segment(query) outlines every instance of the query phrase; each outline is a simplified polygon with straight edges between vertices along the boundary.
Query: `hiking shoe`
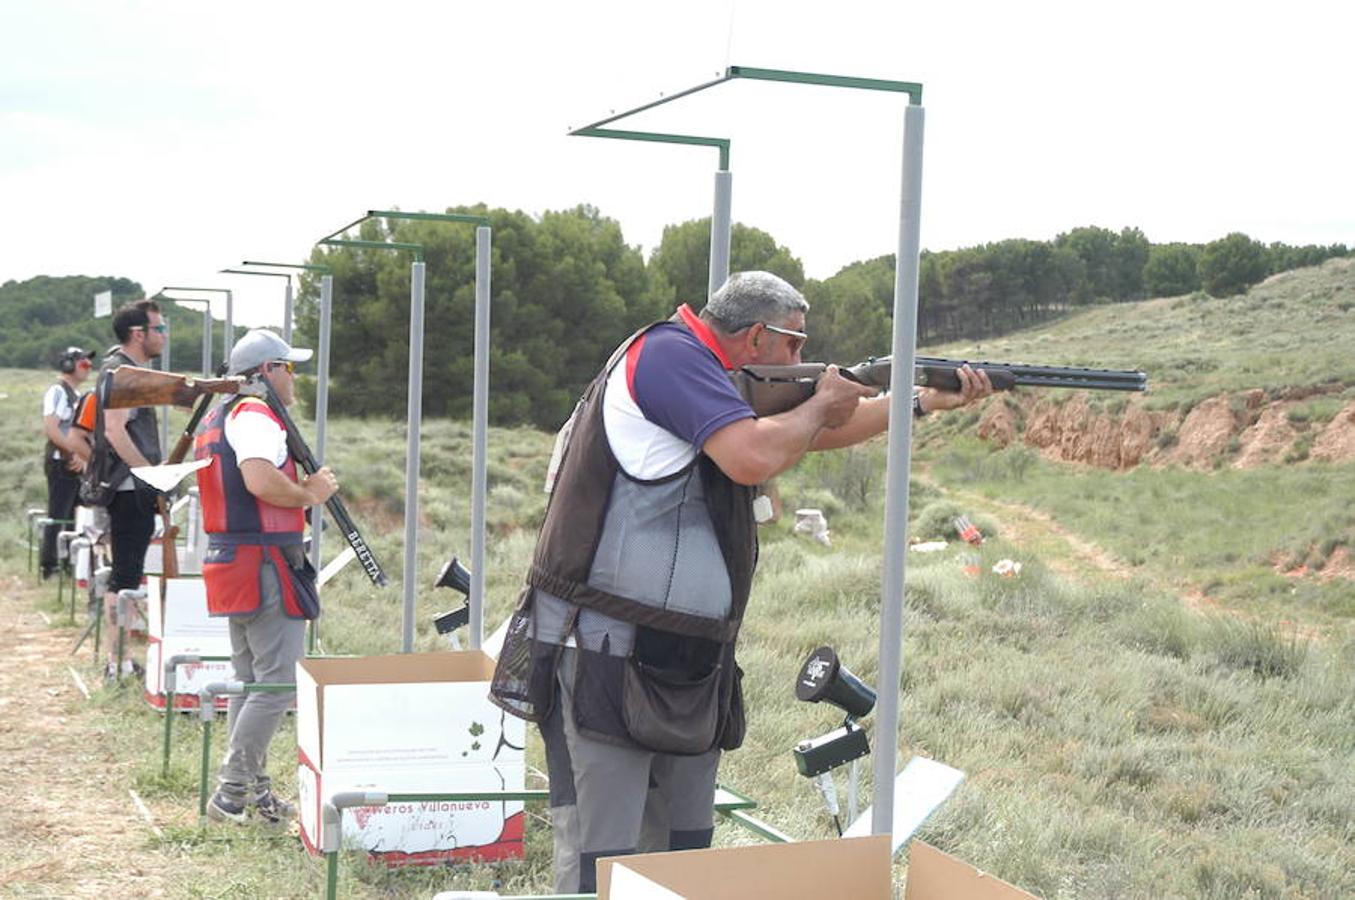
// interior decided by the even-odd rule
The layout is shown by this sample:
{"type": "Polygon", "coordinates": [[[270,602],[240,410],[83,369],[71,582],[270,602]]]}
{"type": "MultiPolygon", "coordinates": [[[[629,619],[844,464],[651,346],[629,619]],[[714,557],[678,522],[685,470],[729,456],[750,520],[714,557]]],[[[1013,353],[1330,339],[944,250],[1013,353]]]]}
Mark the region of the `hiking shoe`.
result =
{"type": "Polygon", "coordinates": [[[122,665],[122,673],[125,677],[129,675],[138,680],[144,677],[145,672],[144,667],[134,660],[126,659],[122,665]]]}
{"type": "Polygon", "coordinates": [[[251,801],[257,815],[268,824],[279,824],[295,818],[297,811],[295,805],[280,799],[270,790],[266,790],[251,801]]]}
{"type": "Polygon", "coordinates": [[[208,818],[216,821],[243,824],[246,820],[246,807],[242,801],[232,799],[217,791],[208,802],[206,809],[206,814],[208,818]]]}

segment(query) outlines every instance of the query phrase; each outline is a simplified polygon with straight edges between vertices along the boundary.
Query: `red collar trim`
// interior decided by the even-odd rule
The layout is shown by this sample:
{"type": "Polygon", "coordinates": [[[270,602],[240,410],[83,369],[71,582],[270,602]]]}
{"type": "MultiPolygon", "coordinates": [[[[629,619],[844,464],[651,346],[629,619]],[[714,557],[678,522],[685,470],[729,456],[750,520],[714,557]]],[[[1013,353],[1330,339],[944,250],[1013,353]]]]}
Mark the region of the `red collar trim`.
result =
{"type": "Polygon", "coordinates": [[[712,329],[692,310],[688,304],[682,304],[676,312],[683,322],[698,338],[705,345],[714,353],[726,370],[732,370],[733,366],[721,347],[712,329]]]}

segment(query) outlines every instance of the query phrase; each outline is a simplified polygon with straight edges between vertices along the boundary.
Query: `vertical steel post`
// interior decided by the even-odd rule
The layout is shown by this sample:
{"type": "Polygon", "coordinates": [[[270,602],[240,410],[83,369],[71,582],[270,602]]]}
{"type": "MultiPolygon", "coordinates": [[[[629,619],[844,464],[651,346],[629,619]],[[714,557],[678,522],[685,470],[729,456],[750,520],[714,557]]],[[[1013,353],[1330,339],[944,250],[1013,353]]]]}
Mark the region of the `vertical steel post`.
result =
{"type": "Polygon", "coordinates": [[[418,579],[417,561],[418,491],[420,460],[421,405],[422,389],[425,286],[425,262],[416,259],[411,268],[411,295],[407,413],[407,440],[405,502],[405,546],[403,576],[403,610],[402,653],[412,652],[413,644],[416,587],[418,579]]]}
{"type": "MultiPolygon", "coordinates": [[[[333,275],[322,275],[319,317],[319,340],[317,370],[316,408],[316,459],[322,467],[325,463],[331,332],[333,275]]],[[[316,505],[311,510],[311,562],[317,573],[322,569],[322,533],[324,509],[323,505],[316,505]]],[[[318,619],[308,623],[307,634],[308,653],[316,653],[318,637],[318,619]]]]}
{"type": "Polygon", "coordinates": [[[708,300],[719,289],[728,278],[730,266],[732,218],[731,214],[732,196],[732,173],[724,168],[715,172],[715,194],[711,228],[711,244],[709,267],[708,300]]]}
{"type": "MultiPolygon", "coordinates": [[[[168,453],[168,405],[159,407],[160,420],[159,425],[160,430],[159,441],[162,455],[168,453]]],[[[164,348],[160,358],[160,371],[169,372],[171,364],[171,344],[172,332],[166,330],[164,348]]],[[[168,326],[170,318],[166,315],[162,315],[162,323],[168,326]]]]}
{"type": "Polygon", "coordinates": [[[233,348],[234,331],[233,308],[233,294],[230,290],[226,290],[226,316],[224,325],[223,346],[223,362],[229,362],[231,352],[233,348]]]}
{"type": "Polygon", "coordinates": [[[292,340],[294,295],[293,288],[292,279],[289,274],[286,281],[286,287],[284,307],[284,314],[283,337],[284,341],[290,345],[292,340]]]}
{"type": "Polygon", "coordinates": [[[899,722],[909,487],[911,452],[913,373],[916,350],[916,338],[924,112],[920,105],[908,105],[904,117],[900,214],[893,315],[891,392],[886,485],[885,547],[879,647],[878,705],[876,711],[877,744],[874,752],[872,834],[892,832],[899,722]]]}
{"type": "Polygon", "coordinates": [[[202,371],[205,378],[213,376],[211,356],[212,328],[212,316],[210,302],[205,302],[204,307],[204,314],[202,342],[202,371]]]}
{"type": "MultiPolygon", "coordinates": [[[[333,275],[325,274],[321,278],[319,321],[319,337],[315,410],[316,436],[315,456],[320,465],[324,465],[326,448],[332,301],[333,275]]],[[[323,516],[323,505],[312,506],[311,517],[312,543],[311,548],[311,562],[318,573],[322,567],[321,542],[321,523],[323,516]]]]}
{"type": "Polygon", "coordinates": [[[476,228],[475,323],[475,338],[473,396],[473,431],[471,588],[469,599],[469,633],[470,649],[477,650],[482,646],[483,630],[486,538],[487,444],[487,421],[490,342],[490,265],[491,229],[485,225],[476,228]]]}

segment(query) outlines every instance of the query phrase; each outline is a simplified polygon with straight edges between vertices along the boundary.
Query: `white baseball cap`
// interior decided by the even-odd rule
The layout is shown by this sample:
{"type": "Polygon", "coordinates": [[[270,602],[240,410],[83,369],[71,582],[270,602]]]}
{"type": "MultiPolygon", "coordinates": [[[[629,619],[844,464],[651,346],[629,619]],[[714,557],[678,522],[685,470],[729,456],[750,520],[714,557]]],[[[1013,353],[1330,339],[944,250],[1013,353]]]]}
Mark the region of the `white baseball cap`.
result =
{"type": "Polygon", "coordinates": [[[248,332],[233,346],[230,356],[228,374],[237,375],[257,368],[270,361],[283,361],[302,362],[310,360],[314,352],[310,349],[290,347],[281,337],[268,329],[255,329],[248,332]]]}

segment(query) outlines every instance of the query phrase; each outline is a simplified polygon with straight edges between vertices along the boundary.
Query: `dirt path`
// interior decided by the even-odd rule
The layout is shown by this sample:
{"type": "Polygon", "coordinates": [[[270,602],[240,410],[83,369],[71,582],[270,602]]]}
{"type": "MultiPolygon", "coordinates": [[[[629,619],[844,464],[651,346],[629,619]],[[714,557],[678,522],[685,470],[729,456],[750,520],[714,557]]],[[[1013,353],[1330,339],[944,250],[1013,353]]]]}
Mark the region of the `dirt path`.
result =
{"type": "Polygon", "coordinates": [[[87,702],[67,667],[75,668],[89,688],[89,654],[68,655],[76,630],[50,626],[36,609],[37,590],[30,582],[7,576],[0,580],[0,755],[0,794],[10,805],[0,820],[0,894],[29,897],[164,897],[167,875],[165,859],[150,846],[151,828],[140,816],[130,793],[132,763],[109,750],[101,734],[98,715],[80,713],[87,702]]]}
{"type": "Polygon", "coordinates": [[[1099,546],[1067,530],[1048,514],[1033,507],[996,500],[948,487],[947,491],[960,501],[1000,512],[999,522],[1003,530],[1003,536],[1015,543],[1037,547],[1052,540],[1063,545],[1072,551],[1072,559],[1060,554],[1050,555],[1045,561],[1055,571],[1066,577],[1074,577],[1088,570],[1120,578],[1129,578],[1132,574],[1129,566],[1099,546]]]}

